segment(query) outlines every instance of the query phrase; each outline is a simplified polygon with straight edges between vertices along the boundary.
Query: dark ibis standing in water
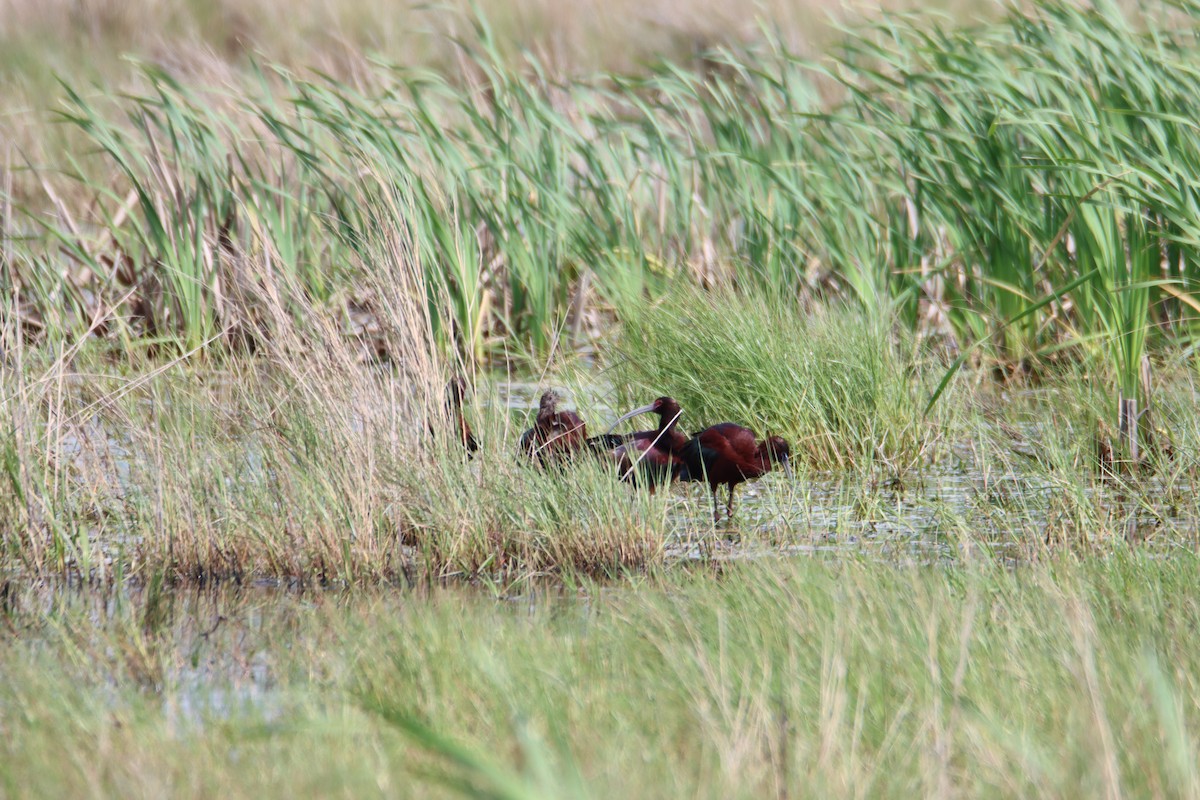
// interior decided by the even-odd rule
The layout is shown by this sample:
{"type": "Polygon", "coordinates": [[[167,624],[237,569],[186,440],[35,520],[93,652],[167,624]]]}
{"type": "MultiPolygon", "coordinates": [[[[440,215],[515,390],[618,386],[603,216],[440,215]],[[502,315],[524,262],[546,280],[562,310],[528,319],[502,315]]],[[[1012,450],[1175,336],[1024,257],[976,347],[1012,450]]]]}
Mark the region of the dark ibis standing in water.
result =
{"type": "Polygon", "coordinates": [[[570,456],[585,446],[587,438],[586,425],[577,413],[567,410],[561,411],[557,410],[558,396],[551,390],[544,393],[540,398],[539,409],[534,426],[523,434],[520,441],[521,452],[544,465],[570,456]]]}
{"type": "Polygon", "coordinates": [[[684,463],[679,454],[689,441],[687,436],[676,427],[682,410],[673,397],[658,397],[653,403],[627,412],[615,422],[610,431],[622,422],[634,416],[645,413],[656,413],[659,417],[659,425],[656,429],[626,434],[607,434],[587,440],[588,445],[593,451],[610,456],[618,465],[621,479],[634,482],[640,479],[647,479],[652,487],[679,479],[684,463]]]}
{"type": "Polygon", "coordinates": [[[446,404],[452,423],[458,431],[458,437],[468,452],[473,455],[478,449],[478,444],[463,414],[466,392],[466,381],[460,377],[456,377],[448,383],[446,393],[446,404]]]}
{"type": "Polygon", "coordinates": [[[770,436],[761,442],[757,441],[753,431],[737,424],[726,422],[709,427],[696,434],[679,452],[684,464],[679,480],[688,481],[707,481],[712,493],[715,523],[720,519],[717,501],[717,492],[720,485],[728,485],[727,517],[732,517],[734,490],[738,484],[758,478],[770,471],[775,464],[782,465],[791,478],[790,448],[786,440],[777,436],[770,436]]]}

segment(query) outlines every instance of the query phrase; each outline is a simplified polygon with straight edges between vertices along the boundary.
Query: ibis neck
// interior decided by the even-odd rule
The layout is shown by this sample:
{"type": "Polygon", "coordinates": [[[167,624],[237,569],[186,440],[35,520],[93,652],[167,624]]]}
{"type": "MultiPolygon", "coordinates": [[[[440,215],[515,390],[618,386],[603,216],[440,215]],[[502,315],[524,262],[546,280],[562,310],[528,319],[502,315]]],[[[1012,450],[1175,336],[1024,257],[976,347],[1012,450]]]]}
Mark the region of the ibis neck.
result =
{"type": "Polygon", "coordinates": [[[755,455],[757,460],[762,466],[769,466],[772,462],[770,453],[765,445],[758,447],[755,455]]]}

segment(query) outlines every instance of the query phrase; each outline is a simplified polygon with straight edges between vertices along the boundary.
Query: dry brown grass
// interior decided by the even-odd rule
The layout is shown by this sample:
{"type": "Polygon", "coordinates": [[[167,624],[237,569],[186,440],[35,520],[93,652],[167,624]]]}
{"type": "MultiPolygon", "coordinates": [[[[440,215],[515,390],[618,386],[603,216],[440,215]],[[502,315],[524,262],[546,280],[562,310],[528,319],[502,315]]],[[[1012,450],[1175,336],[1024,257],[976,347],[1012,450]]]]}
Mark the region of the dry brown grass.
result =
{"type": "MultiPolygon", "coordinates": [[[[474,4],[493,24],[500,39],[511,47],[537,50],[550,64],[574,70],[596,68],[629,69],[645,58],[676,54],[681,50],[755,37],[760,20],[779,29],[798,45],[819,43],[826,31],[825,19],[869,11],[873,3],[836,3],[820,0],[786,3],[779,0],[693,0],[683,5],[665,0],[601,2],[597,0],[514,2],[510,0],[482,0],[473,4],[461,0],[424,6],[375,0],[299,0],[295,3],[176,0],[5,0],[0,6],[0,39],[33,42],[70,42],[92,52],[94,66],[129,52],[161,59],[189,46],[202,46],[233,61],[255,51],[272,60],[292,66],[336,67],[350,53],[376,52],[406,64],[425,63],[448,55],[443,36],[467,34],[466,15],[474,4]]],[[[44,66],[55,65],[54,52],[45,53],[44,66]]]]}

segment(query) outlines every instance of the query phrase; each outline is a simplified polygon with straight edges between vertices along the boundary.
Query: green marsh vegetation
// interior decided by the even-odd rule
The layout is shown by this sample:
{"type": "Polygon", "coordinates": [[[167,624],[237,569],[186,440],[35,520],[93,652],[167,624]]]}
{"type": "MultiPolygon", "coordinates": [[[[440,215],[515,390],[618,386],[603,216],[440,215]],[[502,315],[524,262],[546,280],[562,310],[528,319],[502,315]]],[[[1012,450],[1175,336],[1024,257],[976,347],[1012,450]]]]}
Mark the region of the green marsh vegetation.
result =
{"type": "MultiPolygon", "coordinates": [[[[852,29],[825,59],[801,59],[777,36],[712,52],[699,63],[588,77],[557,74],[533,52],[515,59],[485,17],[476,18],[456,73],[379,63],[352,82],[260,61],[247,68],[251,79],[211,86],[161,64],[136,64],[139,89],[112,99],[65,80],[58,125],[82,142],[56,170],[10,169],[7,185],[37,183],[41,201],[9,193],[5,214],[5,359],[7,450],[8,551],[34,571],[151,564],[184,575],[302,574],[337,579],[394,575],[423,552],[437,573],[576,565],[617,571],[658,561],[679,527],[663,500],[629,496],[585,468],[567,489],[523,472],[507,454],[522,425],[488,401],[488,377],[507,370],[568,379],[610,408],[669,393],[684,400],[686,429],[729,418],[789,436],[809,469],[865,486],[920,486],[927,474],[998,460],[1077,483],[1081,499],[1145,494],[1147,482],[1193,480],[1186,413],[1168,421],[1168,397],[1190,393],[1195,231],[1190,164],[1200,149],[1192,127],[1194,7],[1170,4],[1138,17],[1047,2],[968,28],[909,13],[852,29]],[[481,393],[468,412],[491,436],[474,464],[429,447],[428,427],[443,424],[441,387],[452,373],[465,373],[481,393]],[[135,459],[79,455],[80,427],[138,440],[115,443],[135,459]],[[201,375],[232,386],[224,395],[202,388],[201,375]],[[571,556],[604,529],[597,551],[571,556]]],[[[597,433],[608,417],[581,406],[597,433]]],[[[1188,516],[1156,511],[1175,528],[1188,516]]]]}
{"type": "MultiPolygon", "coordinates": [[[[1134,12],[1043,0],[968,26],[925,13],[896,13],[848,28],[819,58],[782,23],[735,40],[652,41],[627,63],[598,46],[573,64],[520,38],[501,14],[449,16],[460,46],[398,63],[330,45],[307,62],[281,40],[210,60],[158,57],[137,39],[119,91],[69,68],[41,90],[60,100],[53,122],[10,122],[0,182],[0,639],[5,794],[248,794],[263,791],[530,796],[1196,795],[1196,697],[1191,639],[1199,517],[1196,328],[1198,5],[1166,1],[1134,12]],[[515,385],[563,387],[595,435],[624,409],[667,393],[681,400],[686,431],[728,418],[791,440],[799,480],[771,474],[748,489],[736,525],[714,529],[701,487],[635,491],[590,461],[548,473],[520,461],[514,443],[531,421],[530,403],[509,401],[515,385]],[[470,459],[444,406],[446,381],[461,374],[471,387],[464,411],[482,446],[470,459]]],[[[122,42],[123,16],[83,3],[90,36],[122,42]]],[[[197,30],[225,31],[234,23],[213,17],[197,30]]],[[[197,25],[188,3],[170,25],[197,25]]]]}

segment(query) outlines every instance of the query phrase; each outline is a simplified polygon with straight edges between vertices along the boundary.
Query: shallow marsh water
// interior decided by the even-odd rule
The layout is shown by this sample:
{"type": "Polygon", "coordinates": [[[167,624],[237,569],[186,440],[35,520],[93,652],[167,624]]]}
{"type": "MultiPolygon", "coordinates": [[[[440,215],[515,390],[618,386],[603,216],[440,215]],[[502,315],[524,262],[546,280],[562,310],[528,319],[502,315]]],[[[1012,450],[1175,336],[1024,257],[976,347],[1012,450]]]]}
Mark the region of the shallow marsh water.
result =
{"type": "MultiPolygon", "coordinates": [[[[957,558],[962,548],[986,547],[1001,558],[1024,559],[1059,523],[1061,496],[1068,491],[1075,493],[1074,502],[1090,504],[1110,529],[1120,529],[1127,539],[1164,548],[1196,548],[1200,509],[1160,503],[1162,486],[1150,480],[1129,497],[1116,490],[1055,481],[1051,473],[1016,458],[999,469],[981,469],[969,452],[956,453],[923,474],[890,481],[826,473],[800,474],[793,484],[777,471],[737,489],[735,519],[712,525],[710,493],[700,483],[673,487],[666,552],[668,559],[737,559],[820,552],[923,562],[957,558]]],[[[114,496],[122,496],[129,487],[138,456],[129,434],[108,429],[98,417],[84,417],[60,432],[58,455],[75,475],[97,476],[114,496]]],[[[505,407],[515,431],[531,423],[542,391],[554,386],[566,408],[587,407],[591,434],[605,432],[622,411],[614,405],[615,390],[603,382],[591,382],[570,391],[549,380],[525,381],[497,381],[481,394],[481,404],[505,407]]],[[[137,542],[98,527],[88,533],[111,558],[137,542]]],[[[246,470],[252,474],[266,470],[252,446],[244,452],[246,470]]],[[[1033,442],[1040,436],[1036,425],[1022,431],[1033,442]]],[[[718,503],[724,515],[724,490],[718,503]]]]}
{"type": "MultiPolygon", "coordinates": [[[[111,677],[113,686],[134,684],[160,700],[160,711],[171,728],[182,731],[248,716],[265,723],[286,717],[294,685],[341,685],[358,666],[352,652],[329,674],[329,655],[353,640],[348,627],[370,637],[370,620],[398,615],[409,605],[437,603],[440,596],[471,597],[494,603],[511,615],[551,612],[577,618],[581,634],[588,627],[588,607],[633,589],[620,584],[573,589],[556,578],[526,578],[512,586],[477,580],[370,587],[316,586],[276,580],[226,582],[204,588],[148,586],[132,583],[98,585],[68,581],[29,581],[13,574],[4,586],[2,637],[30,651],[66,651],[111,677]]],[[[928,475],[918,485],[884,488],[849,484],[832,476],[812,476],[794,485],[775,473],[739,491],[736,522],[712,526],[707,490],[699,486],[676,488],[670,512],[676,533],[667,545],[667,568],[719,568],[722,562],[799,558],[867,560],[901,567],[959,563],[983,547],[991,558],[1016,566],[1026,561],[1038,543],[1026,541],[1047,525],[1046,495],[1058,490],[1053,484],[1028,476],[1009,475],[988,482],[975,473],[928,475]],[[965,527],[984,518],[996,526],[992,535],[965,527]]],[[[1140,545],[1166,554],[1195,551],[1195,520],[1147,518],[1132,501],[1122,513],[1145,532],[1140,545]]]]}
{"type": "Polygon", "coordinates": [[[252,718],[257,723],[272,723],[287,714],[298,687],[330,689],[337,696],[360,665],[352,644],[371,640],[372,620],[395,619],[411,606],[472,599],[496,605],[497,613],[519,617],[546,611],[578,617],[581,632],[587,625],[588,607],[618,588],[593,586],[590,591],[572,591],[553,581],[524,581],[517,591],[480,583],[450,582],[440,586],[403,584],[362,588],[300,586],[266,579],[243,585],[228,582],[206,587],[148,587],[129,582],[104,585],[52,580],[11,582],[3,586],[3,606],[0,610],[0,644],[11,658],[36,660],[40,654],[70,661],[69,668],[83,669],[115,710],[128,700],[121,693],[135,687],[144,697],[153,698],[168,727],[180,735],[225,720],[252,718]]]}
{"type": "MultiPolygon", "coordinates": [[[[738,489],[735,520],[713,525],[708,489],[698,484],[673,487],[668,513],[667,565],[791,557],[850,558],[901,564],[953,563],[981,549],[1003,562],[1017,564],[1035,554],[1056,526],[1060,495],[1075,491],[1128,540],[1168,555],[1175,550],[1195,552],[1200,524],[1192,508],[1181,511],[1154,505],[1160,486],[1143,485],[1141,497],[1124,498],[1118,491],[1057,483],[1047,471],[1009,466],[985,472],[967,454],[947,460],[925,474],[890,483],[822,473],[801,474],[794,483],[777,471],[738,489]]],[[[430,589],[401,585],[344,591],[266,580],[206,589],[87,584],[33,581],[12,569],[0,573],[8,631],[20,638],[84,637],[88,625],[102,631],[123,627],[150,636],[167,647],[143,677],[152,685],[166,681],[175,687],[170,713],[185,721],[234,709],[242,704],[266,705],[277,684],[275,655],[293,646],[298,619],[320,613],[355,618],[363,608],[428,602],[430,589]]],[[[61,435],[61,455],[78,473],[114,476],[123,492],[135,458],[130,439],[89,417],[61,435]]],[[[461,581],[439,590],[493,596],[516,607],[578,601],[553,578],[545,587],[527,579],[515,595],[495,586],[461,581]]],[[[528,424],[546,382],[510,382],[494,384],[486,398],[509,409],[514,426],[528,424]]],[[[604,401],[615,393],[601,384],[582,388],[595,433],[603,432],[621,411],[604,401]]],[[[134,543],[94,530],[112,556],[134,543]]],[[[581,405],[570,391],[562,391],[565,406],[581,405]]]]}

